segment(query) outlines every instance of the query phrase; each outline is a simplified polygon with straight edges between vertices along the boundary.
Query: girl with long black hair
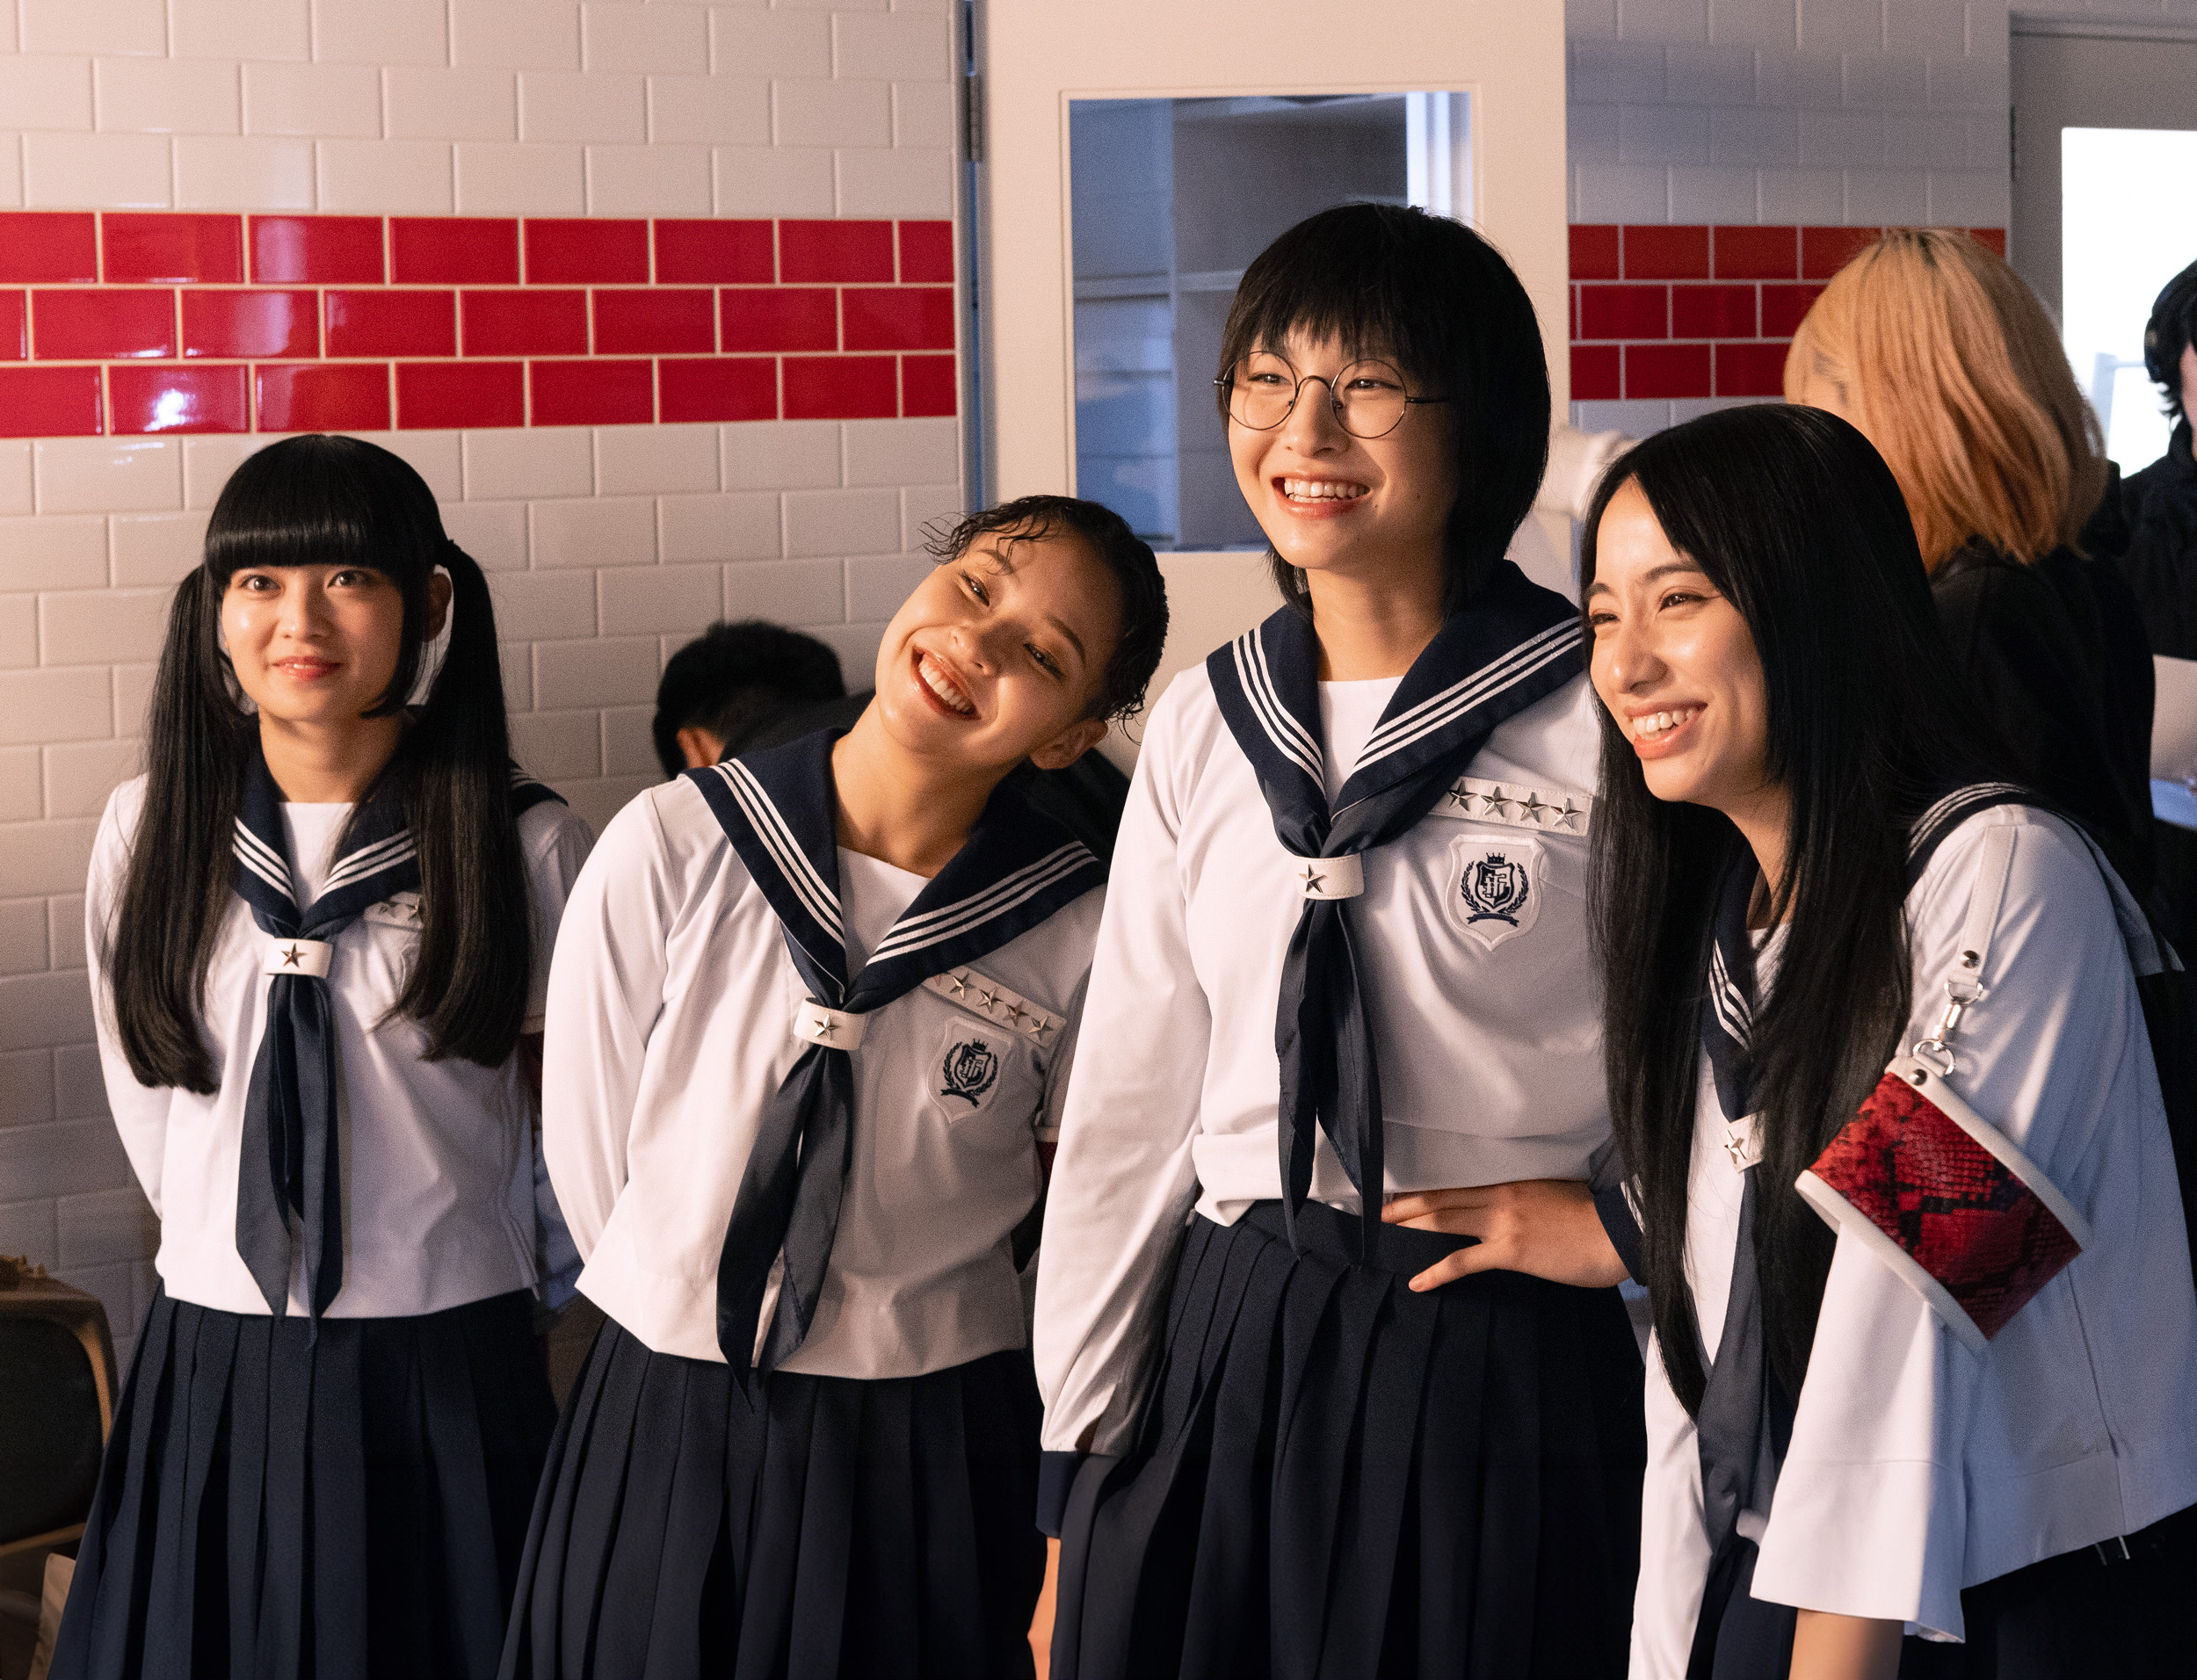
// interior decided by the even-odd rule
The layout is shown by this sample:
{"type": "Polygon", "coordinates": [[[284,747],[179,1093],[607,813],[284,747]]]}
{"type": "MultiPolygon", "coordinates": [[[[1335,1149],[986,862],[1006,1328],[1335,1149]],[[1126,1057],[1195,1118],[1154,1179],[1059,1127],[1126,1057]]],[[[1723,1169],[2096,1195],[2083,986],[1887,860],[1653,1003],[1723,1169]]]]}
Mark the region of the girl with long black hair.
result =
{"type": "Polygon", "coordinates": [[[1415,210],[1360,204],[1321,213],[1285,234],[1248,269],[1227,322],[1217,393],[1239,486],[1268,537],[1284,607],[1172,684],[1153,714],[1119,840],[1041,1245],[1034,1348],[1046,1407],[1041,1524],[1059,1536],[1054,1680],[1182,1676],[1608,1675],[1623,1665],[1642,1449],[1638,1359],[1590,1190],[1611,1161],[1583,891],[1594,787],[1594,727],[1576,612],[1504,558],[1543,475],[1551,406],[1537,321],[1509,264],[1469,228],[1415,210]],[[1527,1257],[1507,1242],[1522,1211],[1552,1235],[1527,1257]],[[1519,1275],[1529,1256],[1562,1281],[1519,1275]]]}
{"type": "Polygon", "coordinates": [[[1859,431],[1821,411],[1761,407],[1722,412],[1657,435],[1622,459],[1596,496],[1581,561],[1603,747],[1592,876],[1613,1119],[1631,1179],[1606,1206],[1613,1238],[1651,1292],[1648,1474],[1632,1658],[1635,1677],[2150,1675],[2186,1670],[2187,1636],[2170,1619],[2190,1578],[2197,1463],[2186,1408],[2197,1383],[2197,1312],[2172,1151],[2136,981],[2172,960],[2092,840],[1995,772],[1996,745],[1949,657],[1898,482],[1859,431]]]}
{"type": "Polygon", "coordinates": [[[351,438],[306,436],[272,445],[238,467],[211,513],[204,561],[178,588],[151,706],[147,773],[116,791],[96,838],[85,915],[108,1100],[139,1179],[162,1222],[157,1289],[118,1413],[55,1652],[55,1676],[492,1675],[530,1507],[554,1417],[531,1312],[550,1250],[570,1248],[536,1164],[527,1040],[539,1043],[550,942],[588,836],[560,800],[511,765],[491,601],[481,568],[446,536],[426,483],[395,454],[351,438]]]}

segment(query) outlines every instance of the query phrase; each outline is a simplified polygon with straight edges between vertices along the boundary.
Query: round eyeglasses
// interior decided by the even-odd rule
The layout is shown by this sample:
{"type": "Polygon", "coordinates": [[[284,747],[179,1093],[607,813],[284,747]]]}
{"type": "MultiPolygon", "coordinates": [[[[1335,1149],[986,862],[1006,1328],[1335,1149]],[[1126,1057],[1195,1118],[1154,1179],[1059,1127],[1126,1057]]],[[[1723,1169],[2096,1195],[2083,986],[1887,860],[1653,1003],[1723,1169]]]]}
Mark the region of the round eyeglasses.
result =
{"type": "Polygon", "coordinates": [[[1240,358],[1214,383],[1224,392],[1229,418],[1251,431],[1267,431],[1281,426],[1292,411],[1304,383],[1316,380],[1328,387],[1330,405],[1338,423],[1350,435],[1363,439],[1380,438],[1396,429],[1410,406],[1442,403],[1450,399],[1408,395],[1402,373],[1389,363],[1367,358],[1349,364],[1333,377],[1299,373],[1284,357],[1262,351],[1240,358]]]}

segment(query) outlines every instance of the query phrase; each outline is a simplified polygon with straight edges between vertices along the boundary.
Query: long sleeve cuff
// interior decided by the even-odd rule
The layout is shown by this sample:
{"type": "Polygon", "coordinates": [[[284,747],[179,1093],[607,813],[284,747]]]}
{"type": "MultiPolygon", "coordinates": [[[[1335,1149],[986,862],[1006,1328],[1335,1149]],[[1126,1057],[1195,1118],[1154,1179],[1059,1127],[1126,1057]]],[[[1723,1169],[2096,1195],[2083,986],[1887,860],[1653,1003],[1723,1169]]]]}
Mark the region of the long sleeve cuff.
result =
{"type": "Polygon", "coordinates": [[[1621,1184],[1594,1193],[1595,1206],[1608,1237],[1635,1283],[1644,1283],[1642,1232],[1621,1184]]]}
{"type": "Polygon", "coordinates": [[[1036,1525],[1048,1537],[1059,1539],[1066,1509],[1077,1474],[1088,1455],[1069,1452],[1047,1452],[1040,1454],[1037,1496],[1036,1525]]]}

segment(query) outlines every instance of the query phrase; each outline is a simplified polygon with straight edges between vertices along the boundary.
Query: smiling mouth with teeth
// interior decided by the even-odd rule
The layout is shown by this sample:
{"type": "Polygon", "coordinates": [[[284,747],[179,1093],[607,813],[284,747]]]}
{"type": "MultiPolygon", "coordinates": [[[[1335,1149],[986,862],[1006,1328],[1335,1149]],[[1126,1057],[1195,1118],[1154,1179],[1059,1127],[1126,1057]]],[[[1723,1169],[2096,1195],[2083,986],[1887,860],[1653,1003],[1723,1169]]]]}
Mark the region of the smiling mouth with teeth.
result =
{"type": "Polygon", "coordinates": [[[948,710],[964,717],[975,717],[976,709],[972,700],[941,664],[924,653],[918,652],[916,663],[917,674],[930,692],[948,710]]]}
{"type": "Polygon", "coordinates": [[[1640,716],[1633,720],[1634,733],[1637,739],[1647,741],[1655,740],[1687,722],[1699,714],[1702,708],[1699,705],[1640,716]]]}
{"type": "Polygon", "coordinates": [[[1355,500],[1368,494],[1368,486],[1347,482],[1284,478],[1280,481],[1280,490],[1286,498],[1296,501],[1316,501],[1341,502],[1355,500]]]}

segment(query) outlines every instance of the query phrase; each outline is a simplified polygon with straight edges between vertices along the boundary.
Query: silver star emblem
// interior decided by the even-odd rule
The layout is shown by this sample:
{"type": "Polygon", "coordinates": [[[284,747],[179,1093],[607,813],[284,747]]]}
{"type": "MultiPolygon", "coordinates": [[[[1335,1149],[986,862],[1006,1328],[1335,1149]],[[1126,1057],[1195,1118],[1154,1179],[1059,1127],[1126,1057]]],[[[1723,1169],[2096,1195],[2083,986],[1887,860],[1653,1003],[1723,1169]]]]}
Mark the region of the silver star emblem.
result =
{"type": "Polygon", "coordinates": [[[820,1040],[828,1040],[833,1038],[838,1029],[838,1024],[828,1018],[819,1018],[816,1027],[816,1031],[820,1040]]]}
{"type": "Polygon", "coordinates": [[[1539,800],[1536,793],[1529,789],[1528,796],[1521,806],[1521,815],[1528,820],[1539,823],[1541,813],[1554,808],[1539,800]]]}
{"type": "Polygon", "coordinates": [[[1454,786],[1448,790],[1447,797],[1453,804],[1469,812],[1471,797],[1470,792],[1461,785],[1454,786]]]}
{"type": "Polygon", "coordinates": [[[1577,820],[1583,813],[1567,795],[1563,807],[1555,809],[1555,819],[1568,830],[1576,831],[1577,820]]]}
{"type": "Polygon", "coordinates": [[[1010,1003],[1006,1010],[1011,1023],[1019,1025],[1028,1013],[1019,1003],[1010,1003]]]}
{"type": "Polygon", "coordinates": [[[1325,874],[1317,871],[1312,864],[1308,863],[1302,877],[1304,886],[1309,894],[1321,892],[1325,874]]]}
{"type": "Polygon", "coordinates": [[[946,976],[946,983],[955,996],[966,996],[968,990],[967,975],[965,973],[946,976]]]}
{"type": "Polygon", "coordinates": [[[1515,802],[1505,794],[1498,785],[1483,797],[1488,811],[1498,816],[1504,815],[1506,807],[1515,802]]]}
{"type": "Polygon", "coordinates": [[[1051,1029],[1053,1023],[1042,1017],[1033,1018],[1029,1031],[1033,1037],[1041,1041],[1045,1034],[1051,1029]]]}
{"type": "Polygon", "coordinates": [[[281,952],[286,967],[299,966],[303,953],[301,949],[294,943],[281,952]]]}
{"type": "Polygon", "coordinates": [[[978,1002],[982,1010],[989,1014],[998,999],[998,994],[992,989],[985,988],[978,992],[978,1002]]]}

